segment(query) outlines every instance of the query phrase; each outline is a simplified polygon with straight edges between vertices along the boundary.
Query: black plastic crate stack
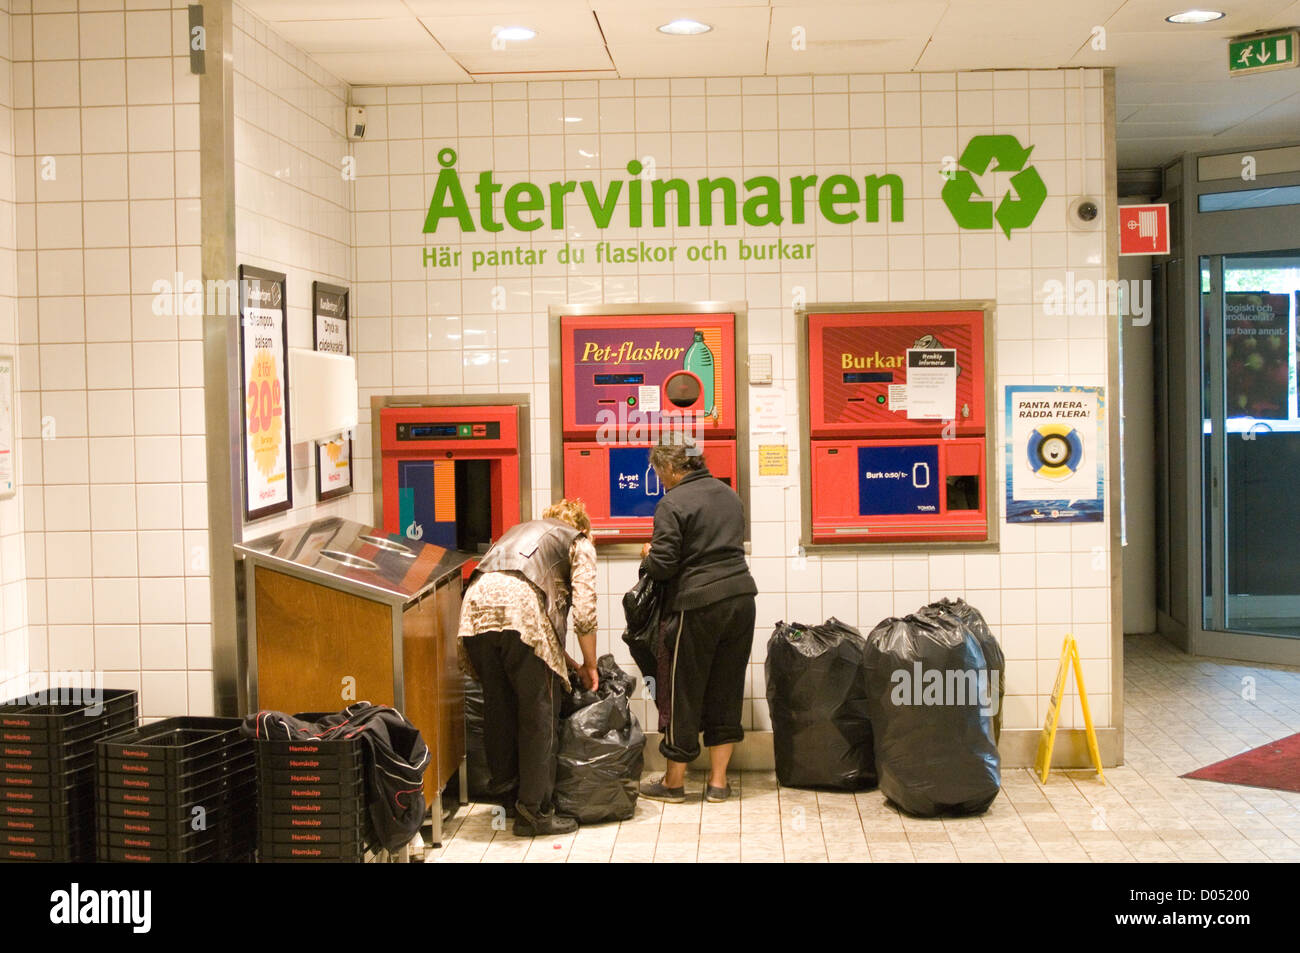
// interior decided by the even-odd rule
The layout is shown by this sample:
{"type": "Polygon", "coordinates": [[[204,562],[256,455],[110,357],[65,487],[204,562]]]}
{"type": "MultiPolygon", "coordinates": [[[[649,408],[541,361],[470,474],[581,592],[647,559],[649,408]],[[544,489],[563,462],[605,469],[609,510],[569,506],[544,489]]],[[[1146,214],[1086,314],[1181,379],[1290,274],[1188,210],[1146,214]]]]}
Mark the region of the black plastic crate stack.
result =
{"type": "Polygon", "coordinates": [[[138,722],[138,696],[134,690],[103,689],[98,704],[31,704],[19,699],[0,704],[0,861],[29,862],[87,862],[95,860],[95,745],[101,739],[135,727],[138,722]]]}
{"type": "MultiPolygon", "coordinates": [[[[361,742],[355,739],[261,740],[256,741],[257,766],[260,786],[258,845],[260,862],[363,862],[367,861],[364,751],[361,742]]],[[[323,716],[307,713],[294,716],[302,721],[314,721],[323,716]]]]}
{"type": "Polygon", "coordinates": [[[173,717],[97,744],[97,857],[102,862],[233,862],[250,860],[254,848],[257,787],[252,743],[241,735],[239,718],[173,717]]]}

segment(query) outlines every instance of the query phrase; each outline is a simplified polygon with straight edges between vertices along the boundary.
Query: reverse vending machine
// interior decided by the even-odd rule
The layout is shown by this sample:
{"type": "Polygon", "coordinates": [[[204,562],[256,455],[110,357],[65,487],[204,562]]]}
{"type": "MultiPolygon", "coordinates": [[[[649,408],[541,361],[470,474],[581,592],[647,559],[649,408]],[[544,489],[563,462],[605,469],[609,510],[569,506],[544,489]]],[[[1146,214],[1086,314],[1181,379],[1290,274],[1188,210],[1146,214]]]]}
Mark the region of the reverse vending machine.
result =
{"type": "MultiPolygon", "coordinates": [[[[377,464],[377,522],[388,532],[451,549],[482,553],[508,528],[531,516],[527,498],[527,398],[508,404],[391,405],[373,407],[374,430],[380,458],[377,464]]],[[[402,398],[375,398],[379,401],[396,401],[402,398]]]]}
{"type": "Polygon", "coordinates": [[[588,509],[596,543],[639,542],[650,539],[654,511],[664,491],[649,463],[649,452],[665,431],[684,431],[696,438],[711,472],[746,498],[747,444],[744,438],[748,399],[736,356],[745,354],[744,305],[731,303],[640,306],[556,306],[551,308],[552,414],[561,424],[552,433],[552,496],[582,497],[588,509]]]}
{"type": "Polygon", "coordinates": [[[943,303],[908,305],[812,305],[798,313],[801,353],[802,406],[806,421],[802,461],[804,492],[804,542],[814,544],[980,543],[990,540],[991,459],[987,440],[997,432],[990,424],[992,371],[985,343],[989,338],[991,307],[984,303],[943,303]]]}

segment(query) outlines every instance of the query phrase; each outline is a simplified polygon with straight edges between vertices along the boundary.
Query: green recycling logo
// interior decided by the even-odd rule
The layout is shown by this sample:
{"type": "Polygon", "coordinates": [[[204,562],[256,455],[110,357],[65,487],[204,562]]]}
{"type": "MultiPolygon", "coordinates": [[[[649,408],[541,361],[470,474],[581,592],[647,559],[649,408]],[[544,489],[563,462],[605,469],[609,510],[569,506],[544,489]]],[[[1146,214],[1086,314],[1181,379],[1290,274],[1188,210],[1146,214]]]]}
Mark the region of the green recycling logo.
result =
{"type": "Polygon", "coordinates": [[[1036,169],[1025,165],[1034,146],[1023,147],[1014,135],[977,135],[968,142],[958,162],[962,169],[944,173],[948,180],[942,189],[942,200],[961,229],[992,229],[995,220],[1009,239],[1013,230],[1027,228],[1033,221],[1047,195],[1047,189],[1036,169]],[[987,173],[995,159],[996,171],[1013,173],[1009,179],[1011,188],[995,207],[992,199],[986,199],[974,177],[987,173]]]}

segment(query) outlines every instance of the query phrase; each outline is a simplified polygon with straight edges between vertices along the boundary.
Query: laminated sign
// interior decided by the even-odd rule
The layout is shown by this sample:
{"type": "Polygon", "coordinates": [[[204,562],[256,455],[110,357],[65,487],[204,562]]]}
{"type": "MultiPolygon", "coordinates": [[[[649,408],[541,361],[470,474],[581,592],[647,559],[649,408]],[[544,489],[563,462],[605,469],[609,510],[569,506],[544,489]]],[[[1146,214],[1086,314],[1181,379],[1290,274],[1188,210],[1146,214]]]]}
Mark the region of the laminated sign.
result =
{"type": "MultiPolygon", "coordinates": [[[[341,355],[349,355],[349,294],[347,289],[313,281],[314,349],[319,352],[341,355]]],[[[337,498],[352,492],[352,441],[348,433],[341,433],[328,440],[316,442],[317,482],[317,498],[321,501],[337,498]]]]}
{"type": "Polygon", "coordinates": [[[1007,477],[1007,522],[1102,522],[1104,515],[1104,468],[1103,389],[1099,387],[1068,387],[1052,385],[1008,385],[1006,389],[1007,477]]]}

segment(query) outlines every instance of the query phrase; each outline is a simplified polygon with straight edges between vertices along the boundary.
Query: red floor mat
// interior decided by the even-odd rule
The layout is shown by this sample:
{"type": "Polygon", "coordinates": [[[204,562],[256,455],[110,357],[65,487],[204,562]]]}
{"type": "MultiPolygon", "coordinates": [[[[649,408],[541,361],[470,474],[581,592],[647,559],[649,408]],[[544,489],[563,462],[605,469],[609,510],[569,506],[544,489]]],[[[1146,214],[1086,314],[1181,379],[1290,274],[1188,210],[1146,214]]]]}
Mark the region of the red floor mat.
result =
{"type": "Polygon", "coordinates": [[[1185,778],[1281,790],[1300,793],[1300,733],[1279,739],[1181,776],[1185,778]]]}

